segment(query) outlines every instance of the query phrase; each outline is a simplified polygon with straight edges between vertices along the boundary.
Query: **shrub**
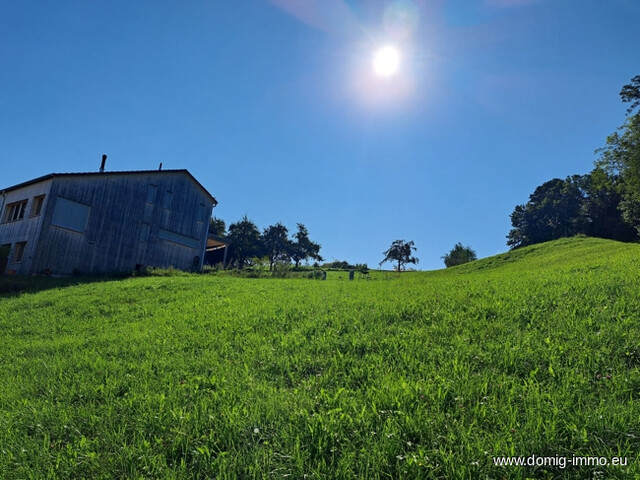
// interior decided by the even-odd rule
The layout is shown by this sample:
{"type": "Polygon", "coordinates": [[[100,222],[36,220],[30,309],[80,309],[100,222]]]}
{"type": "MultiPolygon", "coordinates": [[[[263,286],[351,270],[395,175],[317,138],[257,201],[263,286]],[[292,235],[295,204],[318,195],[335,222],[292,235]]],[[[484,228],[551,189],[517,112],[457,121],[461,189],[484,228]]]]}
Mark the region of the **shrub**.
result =
{"type": "Polygon", "coordinates": [[[447,268],[466,263],[476,260],[477,258],[476,252],[468,246],[464,247],[459,241],[449,253],[442,257],[447,268]]]}
{"type": "Polygon", "coordinates": [[[307,278],[312,279],[319,280],[323,279],[326,275],[326,273],[322,270],[313,270],[307,274],[307,278]]]}

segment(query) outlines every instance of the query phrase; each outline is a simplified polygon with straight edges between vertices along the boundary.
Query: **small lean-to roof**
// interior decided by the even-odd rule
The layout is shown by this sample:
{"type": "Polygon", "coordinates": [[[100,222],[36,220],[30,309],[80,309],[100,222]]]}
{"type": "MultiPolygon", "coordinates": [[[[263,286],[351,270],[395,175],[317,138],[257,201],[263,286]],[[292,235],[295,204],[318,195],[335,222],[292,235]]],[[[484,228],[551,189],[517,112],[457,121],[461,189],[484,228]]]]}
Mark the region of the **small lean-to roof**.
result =
{"type": "Polygon", "coordinates": [[[206,251],[210,251],[217,250],[221,248],[224,248],[230,245],[230,242],[225,238],[209,234],[207,240],[206,251]]]}
{"type": "Polygon", "coordinates": [[[149,170],[127,171],[84,172],[74,173],[52,173],[27,181],[0,190],[0,194],[2,194],[33,184],[57,177],[103,176],[132,175],[142,174],[147,175],[152,174],[157,175],[181,173],[185,174],[200,188],[209,196],[214,206],[218,204],[217,200],[211,194],[207,189],[203,187],[193,175],[186,169],[171,169],[167,170],[149,170]]]}

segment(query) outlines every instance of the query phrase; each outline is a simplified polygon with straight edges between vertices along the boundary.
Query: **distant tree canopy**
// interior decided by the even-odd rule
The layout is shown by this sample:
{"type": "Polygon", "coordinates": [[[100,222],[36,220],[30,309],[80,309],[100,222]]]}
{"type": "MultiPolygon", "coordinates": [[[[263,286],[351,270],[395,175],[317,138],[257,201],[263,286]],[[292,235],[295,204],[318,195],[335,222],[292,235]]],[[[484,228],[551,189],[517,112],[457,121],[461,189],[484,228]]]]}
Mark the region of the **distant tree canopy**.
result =
{"type": "Polygon", "coordinates": [[[617,180],[615,187],[617,192],[620,196],[620,208],[624,221],[635,228],[640,234],[640,111],[634,112],[640,105],[640,76],[635,76],[630,83],[622,88],[620,95],[623,102],[630,103],[627,113],[627,118],[624,124],[614,133],[607,138],[606,146],[599,151],[601,155],[597,165],[604,170],[611,176],[615,176],[617,180]]]}
{"type": "Polygon", "coordinates": [[[463,246],[459,241],[449,253],[442,257],[447,268],[466,263],[477,259],[477,255],[475,251],[468,246],[463,246]]]}
{"type": "Polygon", "coordinates": [[[209,222],[209,226],[208,233],[220,237],[225,237],[226,233],[226,225],[224,220],[215,217],[211,217],[209,222]]]}
{"type": "Polygon", "coordinates": [[[307,228],[301,223],[297,223],[297,231],[293,236],[294,240],[291,244],[291,257],[295,264],[295,267],[298,267],[300,262],[310,258],[317,261],[323,261],[323,258],[319,254],[321,246],[317,243],[310,240],[307,228]]]}
{"type": "Polygon", "coordinates": [[[333,261],[322,264],[322,268],[326,269],[347,270],[353,270],[365,274],[369,274],[369,268],[367,263],[360,263],[352,264],[346,261],[337,260],[333,260],[333,261]]]}
{"type": "Polygon", "coordinates": [[[563,180],[553,179],[537,187],[526,204],[516,206],[511,216],[512,229],[507,236],[507,245],[515,248],[568,236],[580,234],[623,241],[637,241],[640,233],[640,112],[635,111],[640,105],[640,76],[635,76],[630,83],[622,88],[620,95],[623,103],[630,103],[625,124],[607,138],[607,145],[599,150],[600,156],[595,168],[587,175],[574,175],[563,180]]]}
{"type": "Polygon", "coordinates": [[[356,267],[357,266],[352,264],[347,261],[335,260],[331,261],[333,262],[329,262],[322,264],[322,268],[340,269],[345,270],[355,269],[356,267]]]}
{"type": "Polygon", "coordinates": [[[384,259],[380,262],[380,266],[386,262],[390,261],[393,262],[397,262],[396,268],[398,272],[402,271],[407,264],[417,264],[420,260],[413,256],[413,251],[417,251],[413,241],[406,242],[403,240],[394,240],[391,245],[383,254],[385,255],[384,259]]]}
{"type": "Polygon", "coordinates": [[[640,75],[637,75],[631,79],[631,83],[623,86],[620,93],[620,96],[624,104],[625,103],[631,103],[627,111],[627,115],[631,115],[635,108],[640,107],[640,75]]]}
{"type": "Polygon", "coordinates": [[[580,233],[590,236],[628,242],[634,241],[638,239],[637,233],[631,224],[626,222],[621,208],[620,179],[619,175],[609,174],[601,168],[597,167],[588,175],[584,176],[583,187],[585,194],[582,212],[583,218],[580,233]]]}
{"type": "Polygon", "coordinates": [[[321,246],[310,239],[308,229],[301,223],[297,224],[297,231],[290,239],[288,229],[283,224],[277,223],[266,228],[261,233],[257,226],[245,215],[242,219],[230,225],[226,233],[225,228],[225,221],[215,218],[210,219],[209,233],[221,237],[226,238],[229,242],[228,266],[240,269],[253,264],[256,260],[265,259],[269,262],[269,269],[273,270],[276,264],[289,264],[292,260],[297,268],[301,261],[305,261],[310,258],[318,261],[324,260],[319,254],[321,246]]]}
{"type": "Polygon", "coordinates": [[[517,205],[511,216],[511,223],[514,228],[509,232],[507,244],[513,248],[529,245],[563,237],[575,235],[578,231],[579,214],[582,203],[582,193],[577,182],[577,176],[565,179],[553,179],[536,188],[526,205],[517,205]]]}
{"type": "Polygon", "coordinates": [[[269,260],[269,270],[272,271],[276,262],[286,263],[291,258],[292,244],[288,237],[288,229],[280,223],[265,228],[262,235],[262,243],[265,253],[269,260]]]}
{"type": "Polygon", "coordinates": [[[507,243],[511,248],[515,248],[580,234],[623,241],[633,241],[636,237],[634,230],[625,222],[619,209],[620,197],[616,187],[619,177],[608,175],[603,169],[597,168],[587,175],[574,175],[563,180],[558,178],[550,180],[537,187],[526,204],[516,206],[511,216],[512,229],[507,236],[507,243]]]}
{"type": "Polygon", "coordinates": [[[255,224],[245,215],[241,220],[230,225],[227,237],[230,243],[229,250],[230,248],[229,264],[241,269],[248,265],[252,258],[262,256],[262,248],[260,232],[255,224]]]}

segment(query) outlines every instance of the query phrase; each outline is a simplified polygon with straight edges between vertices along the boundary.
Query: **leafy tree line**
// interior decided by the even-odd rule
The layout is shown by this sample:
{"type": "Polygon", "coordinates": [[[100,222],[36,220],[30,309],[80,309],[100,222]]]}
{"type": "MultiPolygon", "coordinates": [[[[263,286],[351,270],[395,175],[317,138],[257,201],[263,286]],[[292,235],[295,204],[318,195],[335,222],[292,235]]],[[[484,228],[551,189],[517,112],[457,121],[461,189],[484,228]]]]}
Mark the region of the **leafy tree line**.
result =
{"type": "Polygon", "coordinates": [[[347,270],[353,270],[365,274],[369,274],[369,268],[367,263],[357,263],[353,264],[347,261],[341,260],[332,260],[334,261],[324,263],[319,266],[324,269],[347,270]]]}
{"type": "Polygon", "coordinates": [[[627,117],[625,123],[614,133],[607,138],[606,146],[600,150],[601,158],[596,164],[610,175],[615,176],[619,179],[616,189],[621,198],[619,208],[622,213],[623,221],[632,226],[640,233],[640,98],[640,75],[633,77],[630,84],[624,86],[620,93],[622,101],[630,104],[627,110],[627,117]]]}
{"type": "Polygon", "coordinates": [[[280,223],[268,226],[261,233],[256,224],[245,215],[238,221],[229,225],[227,230],[224,220],[214,217],[210,219],[209,233],[229,241],[229,249],[226,267],[242,269],[264,259],[268,260],[270,272],[279,264],[290,265],[292,261],[297,268],[303,260],[311,259],[322,262],[320,254],[321,245],[311,240],[307,228],[301,223],[297,223],[297,230],[290,238],[288,228],[280,223]]]}
{"type": "Polygon", "coordinates": [[[623,102],[631,104],[627,112],[627,119],[617,132],[607,137],[607,146],[599,150],[600,157],[592,171],[585,175],[575,175],[562,179],[555,178],[544,183],[536,188],[526,204],[516,206],[510,217],[512,228],[507,236],[507,245],[515,248],[579,234],[628,242],[637,241],[640,230],[640,112],[635,111],[640,105],[640,76],[635,76],[629,85],[625,85],[620,93],[623,102]]]}

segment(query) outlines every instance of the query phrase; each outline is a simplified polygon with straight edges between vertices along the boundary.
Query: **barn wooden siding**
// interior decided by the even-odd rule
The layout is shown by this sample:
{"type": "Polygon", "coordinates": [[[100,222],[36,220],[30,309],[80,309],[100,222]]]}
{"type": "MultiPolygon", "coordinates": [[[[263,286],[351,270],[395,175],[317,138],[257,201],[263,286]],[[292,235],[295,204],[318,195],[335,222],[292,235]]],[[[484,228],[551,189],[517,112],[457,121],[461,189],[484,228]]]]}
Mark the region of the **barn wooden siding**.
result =
{"type": "Polygon", "coordinates": [[[6,268],[7,272],[18,274],[27,274],[31,272],[32,264],[37,245],[37,240],[49,199],[49,191],[52,181],[48,179],[41,182],[25,186],[17,190],[7,192],[3,197],[3,207],[24,200],[28,201],[24,218],[18,221],[4,223],[5,208],[0,208],[0,223],[0,241],[0,245],[11,244],[12,248],[6,268]],[[12,262],[16,242],[27,242],[21,263],[12,262]],[[45,195],[44,201],[40,214],[36,216],[32,215],[33,199],[41,195],[45,195]]]}
{"type": "MultiPolygon", "coordinates": [[[[90,174],[55,174],[47,182],[46,204],[38,223],[21,226],[30,230],[21,233],[27,242],[29,262],[23,261],[17,274],[48,272],[53,274],[131,272],[139,265],[193,270],[201,268],[207,239],[208,223],[215,200],[185,169],[141,172],[113,172],[90,174]]],[[[26,189],[46,188],[43,181],[9,192],[15,197],[27,196],[26,189]]]]}

